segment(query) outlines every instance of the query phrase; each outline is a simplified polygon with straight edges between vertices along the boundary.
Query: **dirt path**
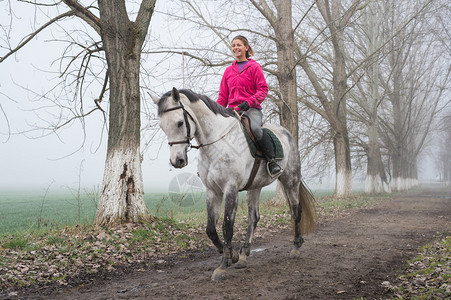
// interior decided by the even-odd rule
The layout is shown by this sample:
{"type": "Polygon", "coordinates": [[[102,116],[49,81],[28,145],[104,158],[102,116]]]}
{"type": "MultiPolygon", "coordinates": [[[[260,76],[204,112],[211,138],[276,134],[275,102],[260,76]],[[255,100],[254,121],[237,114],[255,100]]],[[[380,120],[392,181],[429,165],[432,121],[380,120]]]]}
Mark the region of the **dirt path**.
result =
{"type": "MultiPolygon", "coordinates": [[[[417,247],[433,239],[437,232],[451,232],[451,192],[438,192],[430,190],[409,196],[396,197],[390,201],[386,201],[373,208],[361,210],[351,215],[320,225],[316,233],[307,237],[303,247],[301,259],[295,260],[289,258],[291,234],[288,230],[257,241],[253,248],[262,251],[254,251],[248,260],[249,266],[246,270],[229,269],[225,280],[220,282],[211,282],[210,277],[215,267],[219,264],[220,256],[212,250],[188,254],[178,257],[104,281],[59,292],[53,295],[41,298],[66,299],[260,299],[349,299],[363,297],[367,299],[378,299],[390,297],[381,285],[384,280],[392,280],[405,259],[415,256],[417,247]]],[[[39,298],[33,295],[33,299],[39,298]]]]}

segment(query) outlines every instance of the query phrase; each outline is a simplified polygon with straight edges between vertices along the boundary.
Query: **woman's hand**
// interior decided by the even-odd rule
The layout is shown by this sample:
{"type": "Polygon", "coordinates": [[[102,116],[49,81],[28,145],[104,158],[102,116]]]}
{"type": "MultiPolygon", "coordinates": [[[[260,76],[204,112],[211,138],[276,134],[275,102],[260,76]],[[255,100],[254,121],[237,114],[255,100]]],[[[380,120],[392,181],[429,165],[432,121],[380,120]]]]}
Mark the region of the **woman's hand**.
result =
{"type": "Polygon", "coordinates": [[[239,110],[240,111],[247,111],[250,107],[248,102],[246,101],[242,103],[237,106],[237,107],[239,110]]]}

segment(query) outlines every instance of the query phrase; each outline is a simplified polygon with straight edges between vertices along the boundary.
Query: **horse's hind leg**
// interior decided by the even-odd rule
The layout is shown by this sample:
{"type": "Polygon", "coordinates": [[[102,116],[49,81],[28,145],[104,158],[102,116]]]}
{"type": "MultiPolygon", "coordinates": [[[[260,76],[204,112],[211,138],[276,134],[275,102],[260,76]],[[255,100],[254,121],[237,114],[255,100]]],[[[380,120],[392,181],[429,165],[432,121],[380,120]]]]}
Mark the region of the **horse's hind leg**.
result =
{"type": "Polygon", "coordinates": [[[221,212],[221,208],[222,200],[223,195],[207,189],[207,213],[208,217],[207,222],[206,233],[213,243],[217,248],[220,253],[223,253],[224,246],[218,235],[216,228],[217,223],[221,212]]]}
{"type": "Polygon", "coordinates": [[[255,229],[260,218],[258,205],[259,203],[259,197],[262,189],[253,190],[247,191],[248,216],[248,225],[246,237],[244,245],[241,247],[239,259],[238,263],[235,266],[235,268],[243,268],[247,267],[247,258],[250,254],[250,250],[255,229]]]}
{"type": "Polygon", "coordinates": [[[289,178],[284,176],[287,174],[283,174],[279,179],[283,186],[285,194],[289,203],[293,222],[294,232],[294,240],[293,242],[294,246],[290,253],[290,257],[295,258],[300,257],[300,248],[304,241],[301,234],[301,226],[300,228],[302,209],[301,204],[299,199],[300,187],[299,182],[296,182],[295,178],[289,178]]]}

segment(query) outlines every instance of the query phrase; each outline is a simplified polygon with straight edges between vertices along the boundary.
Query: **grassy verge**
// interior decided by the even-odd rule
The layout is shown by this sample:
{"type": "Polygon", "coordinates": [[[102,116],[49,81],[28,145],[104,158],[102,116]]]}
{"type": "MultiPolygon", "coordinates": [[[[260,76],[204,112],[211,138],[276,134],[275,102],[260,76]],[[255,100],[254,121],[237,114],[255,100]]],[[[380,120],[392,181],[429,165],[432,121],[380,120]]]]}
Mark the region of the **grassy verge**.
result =
{"type": "Polygon", "coordinates": [[[408,261],[405,269],[402,274],[398,277],[398,282],[390,288],[399,299],[451,299],[451,235],[447,234],[443,234],[441,238],[424,246],[419,249],[419,254],[413,259],[408,261]]]}

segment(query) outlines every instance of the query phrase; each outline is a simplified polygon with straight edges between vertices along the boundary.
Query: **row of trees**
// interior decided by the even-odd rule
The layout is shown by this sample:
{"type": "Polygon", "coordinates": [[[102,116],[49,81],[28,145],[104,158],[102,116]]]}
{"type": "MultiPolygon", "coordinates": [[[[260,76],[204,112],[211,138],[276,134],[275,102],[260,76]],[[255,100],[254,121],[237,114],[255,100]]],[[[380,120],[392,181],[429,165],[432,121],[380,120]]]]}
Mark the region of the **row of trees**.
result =
{"type": "Polygon", "coordinates": [[[228,41],[239,32],[248,35],[260,51],[256,56],[266,72],[271,92],[270,97],[276,105],[274,109],[282,124],[298,137],[301,155],[304,159],[303,172],[308,174],[310,168],[317,172],[320,167],[328,167],[331,161],[335,161],[335,197],[346,197],[352,193],[352,171],[358,169],[366,169],[366,193],[408,189],[417,183],[418,173],[417,163],[429,143],[432,130],[437,127],[438,116],[449,103],[450,64],[448,20],[450,9],[448,2],[437,0],[407,1],[350,1],[334,0],[300,1],[282,0],[270,2],[266,1],[243,0],[225,11],[223,5],[213,8],[201,1],[181,1],[183,14],[171,16],[183,22],[192,22],[205,31],[211,32],[210,41],[199,48],[197,41],[184,49],[196,48],[191,53],[194,59],[190,68],[199,71],[194,75],[196,83],[203,75],[206,67],[216,67],[219,62],[232,59],[227,52],[228,41]],[[328,153],[332,147],[334,155],[333,160],[328,153]]]}
{"type": "Polygon", "coordinates": [[[168,32],[180,33],[179,38],[167,43],[157,39],[149,39],[148,30],[157,0],[144,0],[139,3],[127,3],[123,0],[99,0],[97,7],[74,0],[65,0],[51,4],[23,2],[41,11],[48,20],[14,46],[10,44],[14,14],[7,25],[2,23],[3,33],[0,63],[24,47],[44,30],[70,18],[89,25],[83,36],[90,35],[82,42],[76,38],[78,31],[67,32],[69,46],[61,59],[63,85],[75,85],[75,92],[66,99],[69,104],[59,105],[60,111],[73,104],[73,115],[48,128],[54,130],[97,111],[103,117],[108,113],[108,146],[105,170],[96,220],[97,224],[112,224],[125,221],[135,222],[147,218],[148,212],[144,204],[140,146],[142,126],[140,122],[143,86],[152,87],[152,73],[140,78],[144,70],[153,70],[154,66],[147,65],[153,56],[165,53],[170,60],[182,55],[189,58],[180,69],[172,69],[167,78],[189,74],[184,81],[188,87],[215,97],[224,66],[233,60],[229,47],[231,38],[239,33],[247,36],[257,52],[256,58],[263,66],[270,88],[269,101],[265,101],[267,118],[288,128],[298,140],[303,161],[303,173],[312,176],[322,176],[331,163],[335,162],[335,197],[346,197],[352,193],[353,171],[366,169],[366,191],[370,193],[406,189],[415,184],[418,174],[417,161],[425,148],[442,110],[448,105],[450,65],[449,4],[444,0],[389,1],[337,0],[268,1],[242,0],[224,4],[219,1],[181,0],[172,3],[177,6],[163,11],[168,21],[168,32]],[[97,90],[100,97],[87,100],[83,98],[89,88],[97,90]]]}

